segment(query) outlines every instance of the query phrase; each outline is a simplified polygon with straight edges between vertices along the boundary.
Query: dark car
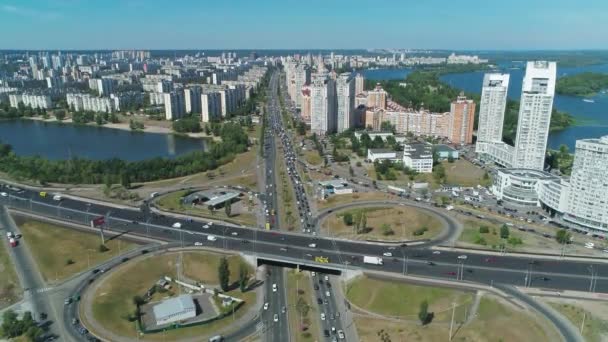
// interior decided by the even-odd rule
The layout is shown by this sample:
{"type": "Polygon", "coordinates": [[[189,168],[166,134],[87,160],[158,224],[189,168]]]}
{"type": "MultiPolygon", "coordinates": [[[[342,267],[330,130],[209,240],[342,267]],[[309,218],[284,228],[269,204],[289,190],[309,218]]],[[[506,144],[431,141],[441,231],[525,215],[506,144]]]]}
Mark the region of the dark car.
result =
{"type": "Polygon", "coordinates": [[[330,335],[329,331],[328,329],[324,329],[324,335],[325,337],[329,337],[330,335]]]}
{"type": "Polygon", "coordinates": [[[323,302],[321,298],[317,298],[317,302],[320,306],[323,302]]]}

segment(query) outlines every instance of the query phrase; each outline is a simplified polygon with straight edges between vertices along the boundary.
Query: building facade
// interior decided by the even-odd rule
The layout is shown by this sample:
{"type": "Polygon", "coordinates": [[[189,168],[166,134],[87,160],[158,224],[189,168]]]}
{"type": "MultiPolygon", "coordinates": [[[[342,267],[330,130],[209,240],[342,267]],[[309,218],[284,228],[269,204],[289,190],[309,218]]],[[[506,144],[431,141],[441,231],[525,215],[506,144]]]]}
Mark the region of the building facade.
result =
{"type": "Polygon", "coordinates": [[[340,133],[345,131],[353,127],[353,121],[355,97],[355,81],[350,73],[342,73],[337,79],[336,85],[337,103],[337,132],[340,133]]]}
{"type": "Polygon", "coordinates": [[[177,90],[172,92],[164,94],[165,116],[167,120],[173,120],[178,119],[184,116],[186,112],[185,109],[185,101],[184,94],[183,90],[177,90]]]}
{"type": "Polygon", "coordinates": [[[323,135],[336,132],[337,126],[337,112],[335,82],[325,74],[314,74],[310,87],[311,91],[311,131],[319,135],[323,135]]]}
{"type": "Polygon", "coordinates": [[[450,118],[450,122],[448,130],[448,138],[452,143],[464,145],[465,144],[472,144],[475,109],[475,101],[468,99],[461,93],[456,100],[451,102],[450,118]]]}
{"type": "Polygon", "coordinates": [[[201,120],[204,122],[209,122],[221,118],[221,96],[219,92],[209,92],[201,95],[201,111],[202,109],[201,120]]]}

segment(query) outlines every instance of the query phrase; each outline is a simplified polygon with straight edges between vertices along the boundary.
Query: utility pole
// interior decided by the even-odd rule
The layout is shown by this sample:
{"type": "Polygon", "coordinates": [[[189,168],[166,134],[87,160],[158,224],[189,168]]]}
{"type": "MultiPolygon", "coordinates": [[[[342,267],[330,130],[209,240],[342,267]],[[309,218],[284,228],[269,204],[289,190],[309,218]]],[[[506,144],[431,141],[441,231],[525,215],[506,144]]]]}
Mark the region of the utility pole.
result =
{"type": "Polygon", "coordinates": [[[455,308],[456,306],[454,301],[452,304],[452,313],[450,326],[449,337],[449,341],[453,340],[452,339],[452,335],[453,327],[455,312],[455,308]]]}
{"type": "Polygon", "coordinates": [[[583,314],[583,319],[581,324],[580,333],[582,335],[583,335],[584,327],[584,325],[586,317],[586,311],[584,311],[583,314]]]}

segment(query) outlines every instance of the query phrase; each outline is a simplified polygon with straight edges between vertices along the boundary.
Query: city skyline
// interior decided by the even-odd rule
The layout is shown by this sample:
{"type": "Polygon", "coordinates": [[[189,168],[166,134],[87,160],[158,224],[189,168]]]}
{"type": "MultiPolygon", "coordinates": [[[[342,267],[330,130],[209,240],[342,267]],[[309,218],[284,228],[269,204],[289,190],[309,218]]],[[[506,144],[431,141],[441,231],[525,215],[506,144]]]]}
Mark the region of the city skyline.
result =
{"type": "Polygon", "coordinates": [[[168,49],[321,49],[388,48],[453,49],[458,50],[597,49],[606,48],[608,41],[608,30],[602,20],[608,16],[608,4],[595,0],[573,3],[563,0],[530,3],[518,0],[506,4],[467,0],[457,3],[442,2],[438,0],[422,3],[372,3],[362,0],[325,3],[317,0],[305,3],[284,3],[276,0],[252,3],[241,1],[202,3],[191,1],[180,2],[179,6],[159,1],[110,1],[102,3],[88,3],[78,0],[18,1],[0,1],[0,30],[17,33],[5,36],[0,49],[119,49],[123,48],[168,49]]]}

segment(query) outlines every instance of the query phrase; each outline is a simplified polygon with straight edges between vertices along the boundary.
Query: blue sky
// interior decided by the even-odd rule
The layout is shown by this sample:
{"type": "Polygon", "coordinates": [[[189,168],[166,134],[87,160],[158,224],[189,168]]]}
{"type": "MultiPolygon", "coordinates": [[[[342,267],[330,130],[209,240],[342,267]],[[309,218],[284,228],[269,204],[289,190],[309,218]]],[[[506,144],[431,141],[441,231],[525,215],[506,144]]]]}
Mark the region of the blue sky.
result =
{"type": "Polygon", "coordinates": [[[330,49],[353,48],[437,48],[461,50],[468,49],[608,49],[608,0],[299,0],[175,0],[171,1],[151,0],[0,0],[0,49],[108,49],[131,48],[164,49],[236,49],[325,48],[330,49]]]}

